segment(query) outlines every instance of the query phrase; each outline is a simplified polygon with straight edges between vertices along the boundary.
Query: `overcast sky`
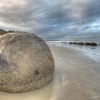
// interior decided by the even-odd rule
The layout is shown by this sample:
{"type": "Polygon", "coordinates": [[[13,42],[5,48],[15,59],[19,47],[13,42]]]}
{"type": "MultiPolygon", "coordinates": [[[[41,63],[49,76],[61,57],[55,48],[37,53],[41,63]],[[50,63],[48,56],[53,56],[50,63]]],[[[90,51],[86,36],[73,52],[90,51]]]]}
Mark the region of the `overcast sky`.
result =
{"type": "Polygon", "coordinates": [[[7,30],[24,31],[33,33],[43,38],[44,39],[51,39],[66,40],[70,38],[79,37],[79,38],[92,37],[99,37],[100,39],[100,0],[0,0],[0,28],[3,29],[7,30]]]}

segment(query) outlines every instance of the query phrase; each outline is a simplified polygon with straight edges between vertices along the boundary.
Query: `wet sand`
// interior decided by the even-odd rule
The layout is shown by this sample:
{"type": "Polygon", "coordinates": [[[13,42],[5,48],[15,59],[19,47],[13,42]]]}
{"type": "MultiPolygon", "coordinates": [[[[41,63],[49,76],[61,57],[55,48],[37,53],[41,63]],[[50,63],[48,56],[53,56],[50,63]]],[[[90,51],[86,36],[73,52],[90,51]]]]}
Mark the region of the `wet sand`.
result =
{"type": "Polygon", "coordinates": [[[46,86],[40,89],[35,90],[30,92],[23,93],[19,93],[15,94],[16,93],[10,93],[0,92],[0,100],[100,100],[100,62],[97,62],[91,59],[87,56],[81,51],[76,50],[69,48],[60,47],[54,46],[50,46],[50,48],[53,54],[55,61],[55,75],[53,80],[46,86]]]}

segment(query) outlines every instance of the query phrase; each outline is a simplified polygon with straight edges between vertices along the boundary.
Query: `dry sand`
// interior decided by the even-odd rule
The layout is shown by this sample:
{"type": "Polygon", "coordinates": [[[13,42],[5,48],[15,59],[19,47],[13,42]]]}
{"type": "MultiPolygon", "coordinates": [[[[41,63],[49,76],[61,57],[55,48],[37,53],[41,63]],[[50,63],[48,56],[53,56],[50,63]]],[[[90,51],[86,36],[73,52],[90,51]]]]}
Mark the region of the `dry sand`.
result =
{"type": "Polygon", "coordinates": [[[87,56],[83,54],[83,52],[68,48],[54,46],[50,46],[50,48],[53,54],[55,61],[55,75],[53,81],[52,81],[46,86],[40,89],[35,90],[30,92],[22,93],[18,93],[16,94],[12,93],[8,93],[0,92],[0,100],[100,100],[100,63],[95,61],[91,59],[87,56]]]}

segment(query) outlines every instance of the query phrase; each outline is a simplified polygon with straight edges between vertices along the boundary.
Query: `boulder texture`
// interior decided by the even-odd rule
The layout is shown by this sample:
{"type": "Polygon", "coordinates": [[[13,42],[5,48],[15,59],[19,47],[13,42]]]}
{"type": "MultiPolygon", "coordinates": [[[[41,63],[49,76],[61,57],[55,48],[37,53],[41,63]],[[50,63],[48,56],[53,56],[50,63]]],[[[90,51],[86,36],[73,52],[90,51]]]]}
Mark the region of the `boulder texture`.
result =
{"type": "Polygon", "coordinates": [[[69,42],[69,44],[73,44],[73,42],[69,42]]]}
{"type": "Polygon", "coordinates": [[[83,42],[79,42],[78,45],[84,45],[84,43],[83,42]]]}
{"type": "Polygon", "coordinates": [[[89,46],[91,44],[89,43],[85,43],[85,45],[89,46]]]}
{"type": "Polygon", "coordinates": [[[77,42],[75,42],[72,44],[77,44],[77,42]]]}
{"type": "Polygon", "coordinates": [[[97,43],[93,42],[92,43],[91,41],[90,46],[97,46],[97,43]]]}
{"type": "Polygon", "coordinates": [[[27,33],[10,33],[0,36],[0,89],[1,91],[18,93],[23,92],[25,92],[39,88],[46,85],[53,77],[54,75],[54,68],[55,70],[54,64],[54,60],[51,52],[49,48],[45,42],[40,38],[37,36],[33,34],[27,33]]]}

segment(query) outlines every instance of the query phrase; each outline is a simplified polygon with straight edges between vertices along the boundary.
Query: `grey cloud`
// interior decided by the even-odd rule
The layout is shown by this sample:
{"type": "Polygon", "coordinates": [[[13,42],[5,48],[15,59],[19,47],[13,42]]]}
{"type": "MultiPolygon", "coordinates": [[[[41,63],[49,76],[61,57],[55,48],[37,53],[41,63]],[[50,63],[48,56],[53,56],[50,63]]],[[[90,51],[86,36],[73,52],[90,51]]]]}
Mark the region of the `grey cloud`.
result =
{"type": "MultiPolygon", "coordinates": [[[[15,4],[13,4],[15,2],[12,2],[12,4],[10,4],[10,6],[6,6],[6,5],[2,7],[1,6],[0,17],[1,21],[3,21],[5,23],[15,25],[15,26],[18,25],[21,27],[33,27],[31,25],[35,23],[36,23],[37,19],[36,16],[35,12],[36,13],[38,9],[37,10],[37,5],[36,7],[34,3],[34,7],[32,3],[31,5],[31,0],[27,0],[29,1],[24,3],[25,4],[20,5],[16,4],[16,1],[15,4]]],[[[14,0],[10,0],[11,1],[12,1],[14,0]]],[[[6,0],[8,1],[10,1],[8,0],[6,0]]],[[[25,0],[21,0],[23,1],[25,0]]]]}
{"type": "Polygon", "coordinates": [[[99,0],[58,0],[27,0],[20,0],[22,1],[17,0],[13,1],[14,0],[5,0],[7,1],[4,0],[0,1],[0,21],[1,23],[0,28],[8,29],[25,31],[34,33],[41,37],[45,39],[67,39],[69,36],[69,38],[72,36],[82,36],[95,35],[95,34],[99,36],[100,32],[99,33],[100,15],[100,5],[99,0]]]}
{"type": "Polygon", "coordinates": [[[99,1],[100,2],[99,0],[88,0],[91,1],[87,4],[87,8],[86,6],[84,10],[83,14],[84,12],[84,17],[87,18],[96,18],[97,19],[100,15],[100,7],[99,9],[100,5],[99,1]]]}

